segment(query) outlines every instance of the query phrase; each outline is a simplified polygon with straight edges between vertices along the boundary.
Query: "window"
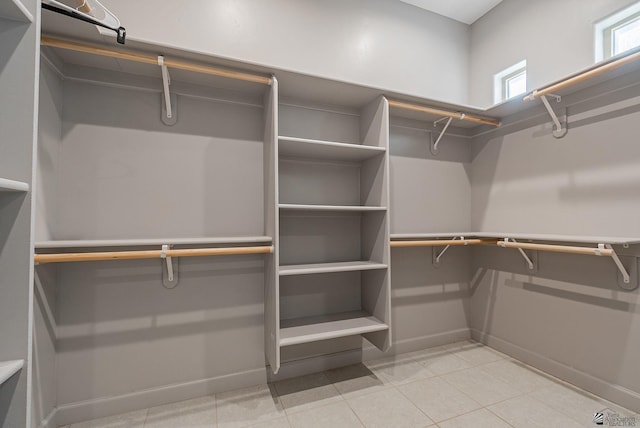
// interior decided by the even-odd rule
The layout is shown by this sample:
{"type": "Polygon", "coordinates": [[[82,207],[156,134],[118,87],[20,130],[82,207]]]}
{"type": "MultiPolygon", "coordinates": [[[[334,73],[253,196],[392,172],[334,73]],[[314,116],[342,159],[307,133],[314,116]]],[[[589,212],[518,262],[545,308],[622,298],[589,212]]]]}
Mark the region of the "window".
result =
{"type": "Polygon", "coordinates": [[[633,5],[610,16],[595,24],[596,38],[596,62],[603,60],[640,46],[640,1],[633,5]]]}
{"type": "Polygon", "coordinates": [[[498,103],[522,94],[526,93],[527,89],[526,59],[498,73],[494,77],[494,102],[498,103]]]}

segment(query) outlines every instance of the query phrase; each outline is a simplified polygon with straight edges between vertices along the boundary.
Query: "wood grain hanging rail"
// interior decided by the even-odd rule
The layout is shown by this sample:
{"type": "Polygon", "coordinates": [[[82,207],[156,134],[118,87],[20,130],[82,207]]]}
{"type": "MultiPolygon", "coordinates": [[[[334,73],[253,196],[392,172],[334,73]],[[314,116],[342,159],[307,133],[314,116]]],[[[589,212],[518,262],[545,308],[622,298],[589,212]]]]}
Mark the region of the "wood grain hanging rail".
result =
{"type": "Polygon", "coordinates": [[[213,248],[181,249],[169,249],[165,251],[158,250],[122,251],[100,252],[72,253],[48,254],[36,254],[33,260],[37,263],[50,263],[73,262],[136,259],[148,259],[168,257],[192,257],[213,256],[262,254],[271,253],[275,250],[273,246],[254,246],[252,247],[235,247],[213,248]]]}
{"type": "MultiPolygon", "coordinates": [[[[125,60],[153,65],[158,65],[158,55],[147,54],[103,47],[99,46],[69,41],[43,36],[41,39],[41,45],[79,52],[125,60]]],[[[198,73],[211,75],[267,85],[271,85],[273,80],[269,77],[245,72],[231,70],[207,65],[197,64],[180,60],[171,59],[164,57],[164,65],[170,68],[179,69],[198,73]]]]}
{"type": "Polygon", "coordinates": [[[389,106],[402,109],[431,114],[445,117],[449,117],[454,119],[463,120],[480,124],[489,125],[498,127],[501,123],[499,120],[481,117],[470,114],[449,111],[437,108],[430,107],[394,100],[389,100],[389,106]]]}
{"type": "Polygon", "coordinates": [[[627,55],[623,57],[595,67],[591,69],[541,89],[536,90],[522,99],[525,101],[532,101],[545,95],[551,94],[566,87],[571,86],[583,81],[597,76],[609,71],[620,67],[624,65],[640,59],[640,51],[627,55]]]}

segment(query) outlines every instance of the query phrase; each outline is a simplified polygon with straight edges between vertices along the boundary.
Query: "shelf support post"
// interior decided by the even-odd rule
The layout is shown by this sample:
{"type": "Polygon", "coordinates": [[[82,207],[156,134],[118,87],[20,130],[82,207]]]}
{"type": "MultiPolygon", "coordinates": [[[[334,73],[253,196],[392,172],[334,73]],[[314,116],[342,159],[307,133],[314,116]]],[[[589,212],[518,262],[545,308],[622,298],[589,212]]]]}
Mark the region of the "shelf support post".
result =
{"type": "MultiPolygon", "coordinates": [[[[438,153],[438,146],[442,138],[446,132],[451,123],[453,119],[453,117],[444,117],[434,122],[434,127],[435,127],[442,121],[447,120],[447,121],[444,127],[435,142],[433,142],[433,137],[430,138],[432,139],[431,150],[432,154],[437,155],[438,153]]],[[[461,113],[461,118],[459,119],[464,119],[465,115],[461,113]]]]}
{"type": "Polygon", "coordinates": [[[554,97],[557,103],[561,101],[561,97],[557,95],[548,94],[540,96],[540,97],[554,124],[556,128],[552,132],[553,137],[558,139],[563,137],[567,134],[566,119],[564,129],[558,117],[548,101],[547,96],[554,97]]]}

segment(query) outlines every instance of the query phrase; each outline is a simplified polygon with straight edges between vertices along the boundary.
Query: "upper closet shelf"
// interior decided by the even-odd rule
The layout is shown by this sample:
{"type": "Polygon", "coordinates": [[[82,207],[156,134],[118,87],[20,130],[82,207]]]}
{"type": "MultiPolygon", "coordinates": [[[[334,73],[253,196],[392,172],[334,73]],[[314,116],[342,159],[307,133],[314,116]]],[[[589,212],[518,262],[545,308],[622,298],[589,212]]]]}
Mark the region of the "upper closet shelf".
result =
{"type": "Polygon", "coordinates": [[[24,364],[24,360],[16,360],[10,361],[0,362],[0,386],[2,385],[15,374],[21,370],[24,364]]]}
{"type": "Polygon", "coordinates": [[[538,241],[562,242],[579,243],[603,244],[622,245],[627,245],[640,243],[640,238],[626,237],[587,236],[575,235],[536,234],[503,233],[483,232],[477,232],[472,234],[472,236],[480,238],[516,239],[538,241]]]}
{"type": "Polygon", "coordinates": [[[29,185],[23,182],[6,179],[0,178],[0,192],[6,192],[4,191],[13,192],[27,192],[29,189],[29,185]]]}
{"type": "Polygon", "coordinates": [[[391,240],[428,239],[439,239],[455,237],[495,239],[515,239],[535,241],[561,242],[580,243],[623,245],[630,245],[640,243],[640,237],[617,237],[595,236],[567,235],[545,234],[508,233],[494,232],[458,232],[446,233],[425,233],[403,234],[390,234],[391,240]]]}
{"type": "Polygon", "coordinates": [[[386,211],[387,207],[371,206],[332,205],[313,205],[291,204],[279,204],[280,210],[305,211],[318,211],[341,212],[357,212],[380,211],[386,211]]]}
{"type": "Polygon", "coordinates": [[[161,245],[213,245],[236,244],[261,243],[272,243],[272,238],[268,236],[240,236],[238,237],[215,237],[193,238],[150,239],[124,239],[102,240],[65,240],[39,241],[35,243],[35,249],[53,249],[76,248],[124,247],[160,246],[161,245]]]}
{"type": "Polygon", "coordinates": [[[0,2],[0,18],[3,18],[16,21],[27,23],[33,22],[33,16],[28,10],[21,2],[20,0],[6,0],[0,2]]]}
{"type": "Polygon", "coordinates": [[[380,147],[324,141],[300,138],[279,136],[279,152],[280,156],[289,157],[308,158],[324,160],[361,161],[383,154],[386,150],[384,147],[380,147]]]}

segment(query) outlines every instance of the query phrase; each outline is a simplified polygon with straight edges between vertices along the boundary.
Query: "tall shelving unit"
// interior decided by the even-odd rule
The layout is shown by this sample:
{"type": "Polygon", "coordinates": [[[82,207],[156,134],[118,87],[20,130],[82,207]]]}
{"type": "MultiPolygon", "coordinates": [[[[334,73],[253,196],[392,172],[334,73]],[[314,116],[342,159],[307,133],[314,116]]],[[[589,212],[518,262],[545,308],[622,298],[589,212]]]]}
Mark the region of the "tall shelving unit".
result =
{"type": "Polygon", "coordinates": [[[31,190],[34,162],[35,113],[37,109],[38,62],[39,46],[38,3],[34,0],[1,0],[0,6],[0,96],[3,106],[0,116],[0,127],[3,131],[0,144],[0,427],[17,427],[30,426],[30,373],[27,369],[31,359],[31,316],[33,265],[32,210],[32,196],[31,190]]]}
{"type": "Polygon", "coordinates": [[[386,350],[390,345],[390,298],[388,188],[388,101],[382,96],[361,108],[347,112],[303,104],[281,104],[278,117],[279,129],[277,161],[278,203],[277,276],[269,288],[267,303],[269,309],[267,354],[273,372],[277,373],[281,364],[281,348],[350,336],[361,335],[380,349],[386,350]]]}

